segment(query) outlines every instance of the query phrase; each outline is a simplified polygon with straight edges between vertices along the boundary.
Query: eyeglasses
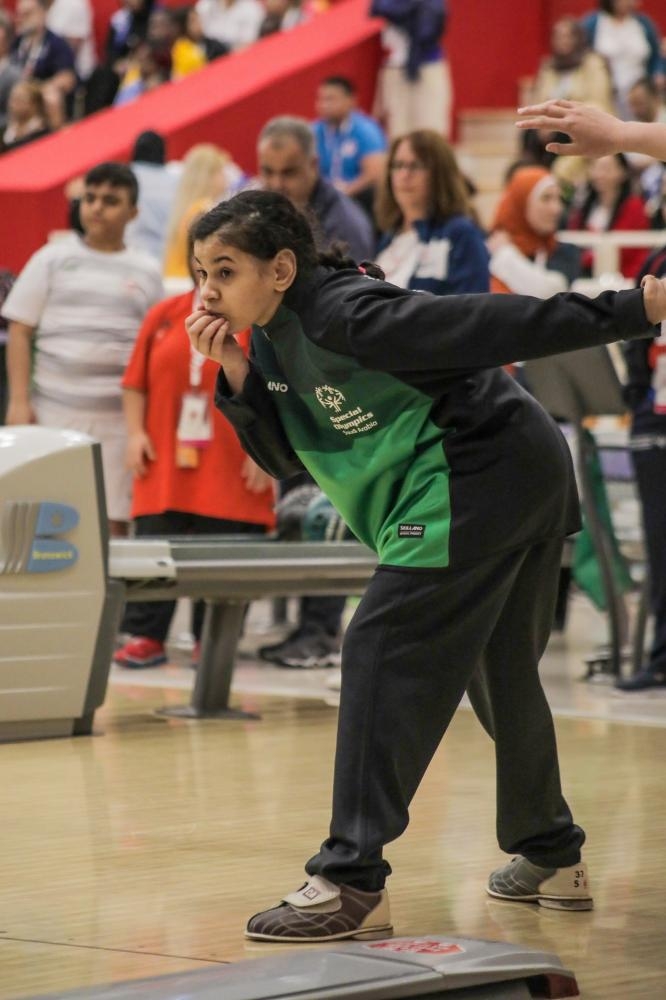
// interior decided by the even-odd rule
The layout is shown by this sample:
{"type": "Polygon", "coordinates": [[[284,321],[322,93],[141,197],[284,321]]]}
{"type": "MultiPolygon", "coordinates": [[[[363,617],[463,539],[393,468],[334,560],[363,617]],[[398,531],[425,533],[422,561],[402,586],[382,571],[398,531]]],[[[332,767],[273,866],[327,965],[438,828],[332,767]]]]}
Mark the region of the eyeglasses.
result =
{"type": "Polygon", "coordinates": [[[417,161],[405,161],[397,160],[390,163],[389,170],[392,172],[397,172],[403,170],[409,173],[416,173],[426,171],[427,167],[423,164],[417,161]]]}

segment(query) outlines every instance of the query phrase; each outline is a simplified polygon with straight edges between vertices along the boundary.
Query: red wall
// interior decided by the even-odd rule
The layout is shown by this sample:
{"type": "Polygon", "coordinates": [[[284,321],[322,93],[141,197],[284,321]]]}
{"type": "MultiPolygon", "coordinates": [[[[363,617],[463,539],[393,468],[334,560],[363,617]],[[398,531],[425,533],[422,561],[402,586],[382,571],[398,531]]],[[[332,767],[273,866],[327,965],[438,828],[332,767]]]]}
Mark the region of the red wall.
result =
{"type": "Polygon", "coordinates": [[[255,147],[258,130],[272,115],[289,113],[314,117],[314,92],[322,76],[340,73],[356,79],[362,104],[368,106],[372,98],[380,56],[379,33],[382,24],[366,17],[366,0],[346,0],[334,10],[290,32],[262,40],[251,48],[216,61],[196,74],[162,88],[120,108],[103,111],[38,142],[0,157],[0,218],[2,222],[0,266],[18,269],[46,239],[49,232],[66,224],[66,205],[63,189],[68,180],[104,160],[127,159],[137,134],[150,127],[166,135],[169,158],[179,158],[195,143],[207,141],[222,145],[249,173],[255,170],[255,147]]]}
{"type": "MultiPolygon", "coordinates": [[[[253,172],[256,132],[269,117],[279,113],[314,114],[313,95],[320,77],[334,73],[347,74],[357,81],[362,107],[370,108],[380,54],[379,35],[382,23],[367,18],[368,0],[341,0],[332,10],[291,32],[265,39],[252,48],[214,63],[203,71],[119,109],[102,112],[33,145],[0,157],[0,265],[18,269],[45,240],[49,231],[64,226],[67,212],[62,188],[68,180],[104,159],[126,159],[138,132],[153,127],[167,135],[169,157],[180,157],[194,142],[213,141],[228,149],[245,169],[253,172]]],[[[565,13],[579,14],[596,6],[596,0],[450,0],[451,14],[447,43],[452,66],[457,109],[516,106],[518,78],[533,74],[546,47],[550,25],[565,13]]],[[[665,0],[645,0],[643,7],[666,31],[665,0]]],[[[117,6],[116,0],[93,0],[97,10],[109,12],[117,6]]]]}
{"type": "MultiPolygon", "coordinates": [[[[550,27],[560,16],[569,15],[579,16],[597,8],[596,0],[448,0],[451,9],[447,42],[453,75],[457,109],[484,107],[505,107],[515,105],[518,98],[518,79],[534,74],[547,47],[550,27]]],[[[644,0],[641,9],[657,23],[662,32],[666,34],[666,0],[644,0]]]]}

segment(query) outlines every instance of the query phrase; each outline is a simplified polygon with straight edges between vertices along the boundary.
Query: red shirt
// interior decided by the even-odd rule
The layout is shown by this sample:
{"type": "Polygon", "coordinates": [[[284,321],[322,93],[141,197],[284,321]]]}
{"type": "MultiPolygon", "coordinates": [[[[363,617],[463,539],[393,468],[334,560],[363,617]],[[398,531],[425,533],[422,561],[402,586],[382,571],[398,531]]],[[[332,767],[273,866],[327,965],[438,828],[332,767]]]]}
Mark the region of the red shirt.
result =
{"type": "MultiPolygon", "coordinates": [[[[146,397],[145,429],[155,447],[156,459],[148,464],[146,476],[134,478],[132,517],[174,510],[210,517],[274,526],[274,494],[271,487],[258,494],[247,491],[240,471],[247,457],[231,425],[214,406],[214,389],[219,366],[206,358],[201,369],[201,385],[195,390],[207,393],[214,435],[208,446],[198,450],[199,464],[195,469],[178,468],[176,464],[176,434],[183,395],[190,390],[190,367],[191,349],[184,322],[193,309],[193,292],[163,300],[150,309],[143,322],[122,382],[123,387],[144,393],[146,397]]],[[[249,344],[249,330],[237,337],[247,354],[249,344]]]]}
{"type": "MultiPolygon", "coordinates": [[[[613,224],[608,231],[618,231],[645,230],[649,229],[649,221],[647,217],[643,201],[637,195],[630,195],[620,206],[613,224]]],[[[640,271],[650,251],[650,247],[625,247],[620,250],[620,271],[625,277],[635,279],[640,271]]],[[[589,229],[582,222],[580,210],[571,214],[567,225],[567,229],[589,229]]],[[[593,250],[585,250],[581,259],[582,267],[591,272],[593,263],[593,250]]]]}

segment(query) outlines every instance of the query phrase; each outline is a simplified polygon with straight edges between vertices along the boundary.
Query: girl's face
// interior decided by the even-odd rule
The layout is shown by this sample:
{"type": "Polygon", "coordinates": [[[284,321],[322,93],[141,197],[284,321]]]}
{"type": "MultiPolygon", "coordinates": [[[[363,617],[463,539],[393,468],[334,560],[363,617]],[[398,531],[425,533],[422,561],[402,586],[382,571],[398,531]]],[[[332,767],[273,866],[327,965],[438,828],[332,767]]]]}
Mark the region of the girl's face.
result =
{"type": "Polygon", "coordinates": [[[589,178],[592,186],[601,196],[613,194],[619,190],[626,177],[625,171],[621,163],[613,156],[604,156],[593,161],[589,170],[589,178]]]}
{"type": "Polygon", "coordinates": [[[397,145],[389,166],[392,190],[396,201],[403,214],[425,217],[428,213],[430,197],[430,180],[428,168],[418,159],[409,141],[404,140],[397,145]]]}
{"type": "Polygon", "coordinates": [[[215,234],[203,240],[194,242],[195,270],[203,306],[211,314],[227,319],[231,334],[237,334],[251,325],[265,326],[276,312],[287,289],[295,278],[295,260],[291,251],[279,251],[273,260],[263,261],[219,240],[215,234]]]}
{"type": "Polygon", "coordinates": [[[556,182],[541,189],[537,188],[533,190],[527,200],[525,214],[526,220],[534,232],[545,236],[553,234],[557,230],[563,210],[563,204],[560,192],[556,182]]]}

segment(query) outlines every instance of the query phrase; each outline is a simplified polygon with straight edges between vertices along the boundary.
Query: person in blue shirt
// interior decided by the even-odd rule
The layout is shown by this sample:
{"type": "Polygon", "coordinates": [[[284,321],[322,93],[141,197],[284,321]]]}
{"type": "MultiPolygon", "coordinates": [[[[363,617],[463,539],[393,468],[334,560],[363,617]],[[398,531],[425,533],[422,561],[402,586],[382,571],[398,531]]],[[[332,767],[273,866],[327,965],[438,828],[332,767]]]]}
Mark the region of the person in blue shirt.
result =
{"type": "Polygon", "coordinates": [[[383,172],[386,160],[387,140],[382,128],[374,119],[356,108],[356,89],[351,80],[342,76],[332,76],[323,80],[318,88],[316,105],[319,118],[313,123],[320,173],[339,190],[359,200],[368,208],[383,172]]]}
{"type": "Polygon", "coordinates": [[[391,145],[387,169],[379,191],[376,206],[376,221],[382,233],[376,258],[388,281],[401,287],[441,295],[489,291],[489,256],[483,233],[474,220],[467,185],[450,146],[440,134],[431,129],[420,129],[398,138],[391,145]]]}

